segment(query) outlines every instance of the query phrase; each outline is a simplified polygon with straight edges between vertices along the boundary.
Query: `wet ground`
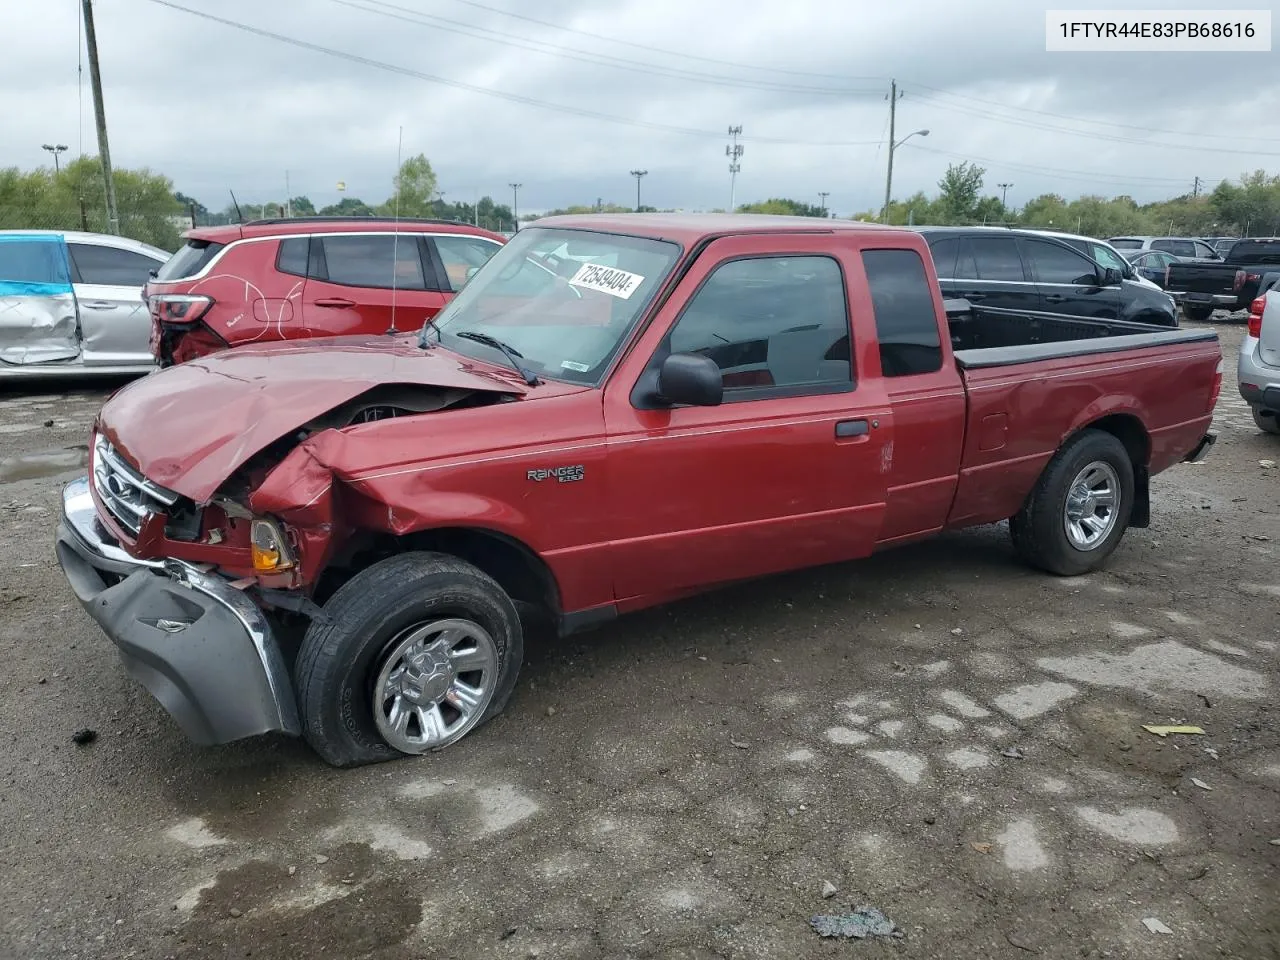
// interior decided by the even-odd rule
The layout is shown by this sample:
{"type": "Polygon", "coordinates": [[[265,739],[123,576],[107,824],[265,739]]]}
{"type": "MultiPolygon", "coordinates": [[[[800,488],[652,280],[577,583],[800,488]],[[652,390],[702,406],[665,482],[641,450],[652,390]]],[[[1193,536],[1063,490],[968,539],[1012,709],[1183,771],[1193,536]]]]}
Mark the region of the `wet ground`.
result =
{"type": "Polygon", "coordinates": [[[1178,466],[1155,480],[1152,528],[1130,532],[1104,572],[1068,581],[1036,574],[1016,562],[1002,527],[978,529],[856,563],[780,577],[626,619],[591,635],[533,645],[518,690],[505,715],[445,754],[345,772],[324,767],[297,742],[270,738],[209,750],[190,746],[149,696],[125,676],[114,652],[64,587],[50,548],[59,487],[83,461],[86,432],[104,391],[0,393],[0,916],[0,957],[753,958],[862,956],[947,957],[1280,957],[1280,580],[1280,470],[1280,438],[1259,434],[1234,387],[1239,325],[1221,325],[1227,374],[1216,422],[1221,438],[1205,464],[1178,466]],[[817,938],[808,918],[868,903],[882,909],[906,934],[902,940],[838,943],[817,938]],[[1153,736],[1143,724],[1197,724],[1205,733],[1153,736]],[[82,727],[97,731],[91,744],[72,743],[82,727]]]}

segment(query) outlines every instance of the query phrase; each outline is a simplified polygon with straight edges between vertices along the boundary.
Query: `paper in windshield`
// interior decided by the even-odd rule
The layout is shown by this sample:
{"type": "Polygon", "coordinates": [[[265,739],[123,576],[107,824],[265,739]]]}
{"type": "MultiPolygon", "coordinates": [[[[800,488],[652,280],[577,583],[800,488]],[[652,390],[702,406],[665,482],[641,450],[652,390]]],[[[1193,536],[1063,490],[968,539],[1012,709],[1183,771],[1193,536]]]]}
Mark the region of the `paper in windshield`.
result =
{"type": "Polygon", "coordinates": [[[588,263],[582,266],[568,282],[575,287],[594,290],[622,299],[629,299],[644,281],[643,276],[616,268],[588,263]]]}

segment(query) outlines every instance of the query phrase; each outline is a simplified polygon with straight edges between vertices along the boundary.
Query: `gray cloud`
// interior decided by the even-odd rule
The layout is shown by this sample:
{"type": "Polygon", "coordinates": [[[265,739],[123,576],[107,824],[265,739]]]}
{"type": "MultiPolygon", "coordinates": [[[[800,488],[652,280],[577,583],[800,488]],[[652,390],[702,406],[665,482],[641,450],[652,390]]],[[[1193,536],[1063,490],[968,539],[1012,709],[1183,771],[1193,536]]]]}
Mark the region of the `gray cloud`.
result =
{"type": "MultiPolygon", "coordinates": [[[[389,192],[400,126],[406,154],[426,152],[449,199],[510,195],[507,183],[520,180],[523,211],[597,199],[633,203],[632,167],[645,167],[644,201],[662,206],[713,207],[729,202],[723,130],[742,123],[747,139],[738,199],[783,195],[816,201],[819,190],[842,213],[875,207],[883,197],[888,76],[900,80],[899,135],[927,126],[895,159],[895,196],[932,188],[949,161],[982,157],[990,193],[998,181],[1013,182],[1011,202],[1046,191],[1128,193],[1144,201],[1187,191],[1195,175],[1211,182],[1261,166],[1280,171],[1277,54],[1046,54],[1043,7],[1014,0],[847,2],[796,0],[784,5],[705,0],[555,0],[534,6],[514,0],[485,0],[485,5],[571,28],[556,30],[455,0],[219,0],[174,0],[184,6],[310,43],[464,84],[561,106],[561,112],[402,75],[262,37],[142,0],[97,0],[96,11],[113,156],[120,166],[151,166],[212,207],[223,207],[232,188],[244,203],[281,199],[287,169],[292,193],[331,203],[342,179],[349,195],[377,201],[389,192]]],[[[54,140],[95,151],[88,81],[77,90],[77,3],[19,4],[6,13],[6,57],[0,60],[0,83],[8,102],[0,164],[30,167],[48,160],[39,145],[54,140]]],[[[1238,7],[1201,0],[1195,7],[1238,7]]]]}

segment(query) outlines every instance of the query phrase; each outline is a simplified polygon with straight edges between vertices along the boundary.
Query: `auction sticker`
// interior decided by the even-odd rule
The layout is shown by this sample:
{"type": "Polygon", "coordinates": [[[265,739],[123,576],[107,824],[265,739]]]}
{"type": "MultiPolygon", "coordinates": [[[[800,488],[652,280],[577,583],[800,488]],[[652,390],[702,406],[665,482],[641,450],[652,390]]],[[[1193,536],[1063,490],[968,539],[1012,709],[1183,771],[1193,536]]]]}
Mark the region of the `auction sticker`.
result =
{"type": "Polygon", "coordinates": [[[629,299],[644,280],[643,276],[615,268],[594,264],[584,264],[568,282],[577,287],[599,291],[621,299],[629,299]]]}

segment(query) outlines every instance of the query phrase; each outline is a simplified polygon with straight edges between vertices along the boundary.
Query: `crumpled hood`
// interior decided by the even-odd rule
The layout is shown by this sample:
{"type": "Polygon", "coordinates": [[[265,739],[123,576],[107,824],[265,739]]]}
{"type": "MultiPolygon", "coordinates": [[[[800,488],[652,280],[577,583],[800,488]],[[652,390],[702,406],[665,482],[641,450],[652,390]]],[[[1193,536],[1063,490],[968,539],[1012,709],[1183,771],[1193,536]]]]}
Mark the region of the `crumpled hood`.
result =
{"type": "Polygon", "coordinates": [[[99,414],[99,430],[154,483],[203,503],[238,468],[273,441],[375,387],[398,384],[419,385],[523,395],[528,389],[440,348],[420,350],[415,336],[393,337],[340,337],[322,341],[277,343],[239,347],[153,373],[124,387],[107,401],[99,414]]]}

